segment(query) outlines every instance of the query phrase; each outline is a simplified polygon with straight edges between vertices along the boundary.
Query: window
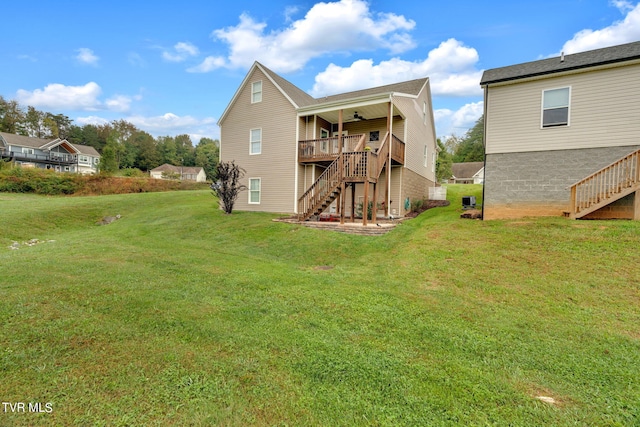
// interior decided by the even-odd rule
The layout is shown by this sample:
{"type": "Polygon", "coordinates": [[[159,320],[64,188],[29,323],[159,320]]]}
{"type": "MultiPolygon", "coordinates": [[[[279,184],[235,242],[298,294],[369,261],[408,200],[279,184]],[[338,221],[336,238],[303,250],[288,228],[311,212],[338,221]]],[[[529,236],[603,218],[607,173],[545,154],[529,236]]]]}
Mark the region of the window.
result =
{"type": "Polygon", "coordinates": [[[423,102],[423,124],[425,124],[426,126],[427,120],[427,106],[426,102],[423,102]]]}
{"type": "Polygon", "coordinates": [[[262,83],[263,82],[260,81],[252,83],[252,103],[258,103],[262,101],[262,83]]]}
{"type": "Polygon", "coordinates": [[[379,131],[371,131],[369,135],[369,141],[374,142],[380,141],[379,140],[379,131]]]}
{"type": "Polygon", "coordinates": [[[90,163],[89,157],[84,155],[80,155],[79,158],[79,162],[84,163],[90,163]]]}
{"type": "Polygon", "coordinates": [[[250,154],[253,155],[257,154],[261,154],[261,148],[262,130],[260,129],[252,129],[250,135],[250,154]]]}
{"type": "Polygon", "coordinates": [[[33,155],[35,153],[33,148],[24,148],[23,146],[22,151],[22,153],[25,154],[29,154],[33,155]]]}
{"type": "Polygon", "coordinates": [[[567,126],[569,122],[570,86],[569,87],[554,89],[543,91],[542,112],[542,127],[567,126]]]}
{"type": "Polygon", "coordinates": [[[261,181],[261,178],[249,178],[249,199],[248,204],[260,204],[261,181]]]}
{"type": "Polygon", "coordinates": [[[423,165],[424,167],[428,167],[428,150],[427,145],[424,145],[423,156],[423,165]]]}
{"type": "Polygon", "coordinates": [[[324,140],[322,142],[321,140],[320,149],[324,153],[328,152],[328,142],[327,138],[329,138],[329,131],[323,128],[320,128],[320,138],[324,140]]]}

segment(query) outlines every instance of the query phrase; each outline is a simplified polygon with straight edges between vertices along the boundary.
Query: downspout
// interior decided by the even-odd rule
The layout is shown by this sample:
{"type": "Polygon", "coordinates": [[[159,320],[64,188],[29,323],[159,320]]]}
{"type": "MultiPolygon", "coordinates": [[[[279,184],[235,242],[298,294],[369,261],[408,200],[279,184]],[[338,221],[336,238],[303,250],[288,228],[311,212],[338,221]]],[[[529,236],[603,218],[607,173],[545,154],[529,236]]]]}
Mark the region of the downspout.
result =
{"type": "Polygon", "coordinates": [[[388,209],[388,215],[392,214],[391,213],[391,176],[392,172],[391,165],[392,154],[393,138],[393,95],[391,94],[389,98],[388,118],[389,146],[389,150],[387,162],[387,189],[388,187],[387,195],[387,199],[385,202],[388,209]]]}
{"type": "Polygon", "coordinates": [[[484,158],[483,172],[484,178],[483,177],[482,200],[482,217],[484,222],[485,207],[486,201],[485,197],[486,181],[486,172],[487,152],[487,148],[486,144],[487,138],[487,122],[488,88],[488,84],[484,86],[484,92],[483,115],[483,136],[484,158]]]}

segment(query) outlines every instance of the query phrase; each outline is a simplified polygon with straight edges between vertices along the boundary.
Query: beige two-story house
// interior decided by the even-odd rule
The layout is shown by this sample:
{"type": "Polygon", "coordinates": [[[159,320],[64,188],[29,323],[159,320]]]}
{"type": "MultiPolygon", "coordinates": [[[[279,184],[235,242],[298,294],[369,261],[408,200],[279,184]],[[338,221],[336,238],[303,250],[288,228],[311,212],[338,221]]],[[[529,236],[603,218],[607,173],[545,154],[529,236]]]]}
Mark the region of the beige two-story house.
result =
{"type": "Polygon", "coordinates": [[[429,82],[426,78],[321,98],[314,98],[256,61],[251,68],[219,120],[221,132],[221,161],[233,161],[246,171],[243,183],[247,186],[247,192],[239,197],[235,209],[296,214],[302,221],[326,213],[342,217],[361,215],[365,224],[371,207],[377,216],[402,216],[410,209],[411,201],[427,197],[429,188],[435,185],[436,140],[429,82]]]}
{"type": "Polygon", "coordinates": [[[485,181],[483,206],[485,219],[563,215],[575,218],[640,218],[640,92],[640,42],[616,46],[488,70],[484,72],[480,85],[484,88],[485,108],[485,181]]]}

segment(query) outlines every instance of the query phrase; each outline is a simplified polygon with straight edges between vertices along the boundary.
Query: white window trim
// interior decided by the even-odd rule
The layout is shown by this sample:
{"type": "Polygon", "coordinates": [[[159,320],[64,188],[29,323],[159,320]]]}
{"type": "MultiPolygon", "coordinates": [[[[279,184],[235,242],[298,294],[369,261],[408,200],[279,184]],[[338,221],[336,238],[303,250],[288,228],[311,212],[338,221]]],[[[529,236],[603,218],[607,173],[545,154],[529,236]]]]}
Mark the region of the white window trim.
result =
{"type": "Polygon", "coordinates": [[[259,205],[261,202],[261,178],[249,178],[248,183],[248,204],[259,205]],[[251,181],[255,180],[259,181],[258,182],[258,191],[257,189],[258,195],[258,201],[254,203],[251,199],[252,192],[254,192],[257,190],[251,190],[251,181]]]}
{"type": "Polygon", "coordinates": [[[261,154],[262,144],[263,135],[262,134],[262,128],[252,128],[254,129],[250,129],[250,135],[249,154],[252,155],[259,155],[261,154]],[[258,129],[260,132],[260,140],[258,141],[253,141],[252,136],[253,138],[253,131],[257,131],[258,129]],[[255,142],[259,142],[259,149],[257,152],[253,152],[253,143],[255,142]]]}
{"type": "Polygon", "coordinates": [[[252,82],[251,87],[251,103],[253,104],[262,102],[263,87],[261,79],[260,81],[252,82]],[[260,91],[256,90],[256,85],[259,84],[260,86],[260,91]],[[257,94],[259,94],[259,99],[257,100],[255,99],[257,94]]]}
{"type": "Polygon", "coordinates": [[[428,166],[428,147],[425,143],[423,153],[423,165],[426,169],[428,166]]]}
{"type": "Polygon", "coordinates": [[[570,127],[571,115],[572,86],[562,86],[553,88],[543,89],[541,93],[540,116],[540,129],[549,129],[566,127],[570,127]],[[544,126],[544,110],[545,112],[544,103],[544,98],[545,92],[559,89],[567,89],[569,90],[567,110],[567,121],[566,125],[564,124],[558,125],[544,126]]]}

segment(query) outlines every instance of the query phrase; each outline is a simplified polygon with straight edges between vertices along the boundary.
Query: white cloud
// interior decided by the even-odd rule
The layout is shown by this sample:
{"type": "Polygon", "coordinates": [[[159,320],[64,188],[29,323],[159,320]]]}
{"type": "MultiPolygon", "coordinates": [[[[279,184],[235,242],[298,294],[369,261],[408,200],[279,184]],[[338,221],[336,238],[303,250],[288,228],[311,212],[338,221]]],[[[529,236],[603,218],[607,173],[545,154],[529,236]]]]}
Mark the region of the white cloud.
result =
{"type": "Polygon", "coordinates": [[[483,101],[470,103],[464,105],[455,111],[448,109],[440,109],[434,110],[434,117],[437,135],[445,138],[453,135],[462,136],[471,128],[475,125],[475,122],[483,115],[483,101]]]}
{"type": "Polygon", "coordinates": [[[216,124],[216,119],[211,117],[198,119],[188,115],[182,117],[172,113],[167,113],[163,115],[148,117],[138,115],[127,117],[125,120],[133,124],[137,127],[148,132],[154,136],[167,135],[191,134],[198,135],[219,135],[219,131],[216,124]]]}
{"type": "Polygon", "coordinates": [[[98,98],[102,91],[99,85],[94,82],[90,82],[82,86],[67,86],[60,84],[49,84],[43,89],[37,89],[30,91],[21,89],[17,91],[16,99],[22,104],[42,108],[78,110],[83,110],[90,111],[99,109],[101,106],[98,98]]]}
{"type": "Polygon", "coordinates": [[[212,36],[230,46],[228,58],[223,62],[209,63],[215,67],[248,68],[256,59],[278,72],[292,72],[300,69],[311,59],[332,52],[371,51],[383,48],[395,54],[414,48],[415,44],[408,32],[415,27],[415,22],[404,17],[390,13],[372,13],[369,8],[369,3],[363,0],[341,0],[337,2],[315,4],[303,18],[292,22],[290,26],[282,30],[266,32],[267,23],[256,21],[247,14],[241,14],[239,25],[213,31],[212,36]]]}
{"type": "Polygon", "coordinates": [[[631,2],[622,0],[615,0],[609,3],[619,9],[625,16],[623,20],[614,22],[612,25],[598,30],[586,29],[582,30],[575,34],[573,38],[565,43],[562,49],[565,54],[575,53],[600,48],[632,42],[640,40],[640,3],[633,5],[631,2]]]}
{"type": "Polygon", "coordinates": [[[218,57],[208,56],[203,62],[196,66],[187,69],[188,72],[197,73],[204,73],[212,71],[219,68],[224,67],[226,62],[224,58],[218,57]]]}
{"type": "Polygon", "coordinates": [[[348,67],[342,67],[332,64],[316,76],[314,86],[311,92],[316,97],[339,93],[424,77],[429,77],[433,96],[478,96],[483,95],[479,86],[482,71],[475,68],[479,58],[477,51],[473,48],[467,47],[455,39],[449,39],[430,51],[427,58],[422,61],[413,62],[396,58],[374,65],[373,60],[357,60],[348,67]]]}
{"type": "Polygon", "coordinates": [[[97,126],[103,125],[109,123],[109,120],[96,116],[89,116],[85,117],[77,117],[74,121],[79,124],[81,125],[85,125],[89,124],[97,126]]]}
{"type": "Polygon", "coordinates": [[[88,48],[81,48],[76,50],[77,53],[76,58],[79,62],[90,65],[96,65],[100,57],[96,56],[92,50],[88,48]]]}
{"type": "Polygon", "coordinates": [[[139,95],[132,97],[124,95],[115,95],[105,101],[104,105],[107,110],[117,112],[126,112],[130,110],[131,105],[134,100],[140,100],[142,97],[139,95]]]}
{"type": "Polygon", "coordinates": [[[174,47],[174,52],[164,51],[161,56],[166,60],[172,62],[181,62],[185,60],[189,57],[196,56],[199,54],[199,49],[194,45],[190,43],[186,42],[178,42],[174,47]]]}
{"type": "Polygon", "coordinates": [[[141,99],[140,95],[133,96],[119,95],[115,95],[102,102],[99,98],[102,93],[101,87],[96,82],[90,82],[82,86],[67,86],[60,84],[49,84],[43,89],[37,89],[30,91],[21,89],[17,91],[16,98],[21,104],[41,108],[56,110],[91,111],[105,110],[123,113],[129,110],[132,102],[141,99]]]}

